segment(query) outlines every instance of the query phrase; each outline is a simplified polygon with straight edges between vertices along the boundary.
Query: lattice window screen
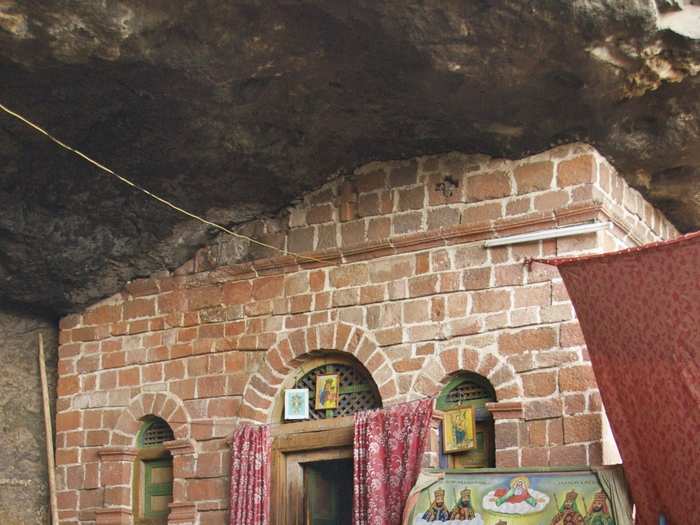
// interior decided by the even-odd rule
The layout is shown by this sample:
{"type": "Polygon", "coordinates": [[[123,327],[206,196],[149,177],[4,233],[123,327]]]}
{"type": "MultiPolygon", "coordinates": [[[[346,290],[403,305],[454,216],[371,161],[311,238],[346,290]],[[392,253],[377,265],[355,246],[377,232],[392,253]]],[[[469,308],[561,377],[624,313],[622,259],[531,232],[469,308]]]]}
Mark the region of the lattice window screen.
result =
{"type": "Polygon", "coordinates": [[[142,446],[151,446],[160,444],[166,441],[174,440],[174,435],[172,430],[166,422],[160,419],[155,419],[143,433],[141,438],[142,446]]]}
{"type": "Polygon", "coordinates": [[[368,374],[358,367],[345,364],[327,364],[312,370],[299,379],[295,384],[295,388],[307,388],[309,392],[309,415],[311,420],[347,416],[362,410],[381,408],[381,400],[374,382],[368,374]],[[333,410],[315,410],[315,396],[316,376],[325,374],[339,374],[339,397],[338,408],[333,410]]]}
{"type": "Polygon", "coordinates": [[[490,396],[489,392],[481,386],[469,381],[465,381],[449,392],[445,397],[445,401],[456,406],[464,403],[467,401],[479,399],[489,398],[490,396]]]}

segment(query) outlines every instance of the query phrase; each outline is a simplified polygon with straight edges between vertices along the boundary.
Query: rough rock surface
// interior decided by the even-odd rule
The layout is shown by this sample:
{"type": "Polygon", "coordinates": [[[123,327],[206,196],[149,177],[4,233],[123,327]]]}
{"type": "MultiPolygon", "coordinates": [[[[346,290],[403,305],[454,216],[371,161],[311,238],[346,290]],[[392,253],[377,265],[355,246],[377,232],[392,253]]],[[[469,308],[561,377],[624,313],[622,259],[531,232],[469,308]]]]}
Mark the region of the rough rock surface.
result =
{"type": "MultiPolygon", "coordinates": [[[[518,158],[566,141],[590,141],[683,230],[700,227],[700,57],[698,1],[694,0],[436,0],[296,1],[292,2],[84,0],[70,2],[0,0],[0,102],[29,116],[71,144],[183,206],[230,225],[279,208],[307,189],[369,160],[400,158],[455,150],[518,158]]],[[[127,279],[178,265],[213,234],[117,183],[6,116],[0,116],[0,301],[39,305],[61,314],[118,290],[127,279]]]]}
{"type": "MultiPolygon", "coordinates": [[[[0,407],[0,509],[0,523],[8,525],[40,524],[49,523],[45,438],[41,388],[37,356],[37,340],[39,332],[44,335],[51,400],[55,398],[56,356],[57,340],[55,323],[26,315],[0,310],[0,407]]],[[[55,415],[55,405],[51,411],[55,415]]]]}

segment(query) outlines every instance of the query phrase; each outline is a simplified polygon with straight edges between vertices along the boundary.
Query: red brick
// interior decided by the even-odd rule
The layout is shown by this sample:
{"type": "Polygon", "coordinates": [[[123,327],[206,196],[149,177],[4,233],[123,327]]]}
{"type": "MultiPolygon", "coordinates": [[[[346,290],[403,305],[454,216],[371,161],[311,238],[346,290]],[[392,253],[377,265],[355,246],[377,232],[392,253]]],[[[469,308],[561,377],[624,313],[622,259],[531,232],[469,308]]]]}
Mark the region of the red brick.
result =
{"type": "Polygon", "coordinates": [[[57,504],[59,509],[76,509],[78,502],[78,491],[59,491],[57,494],[57,504]]]}
{"type": "Polygon", "coordinates": [[[578,322],[562,324],[560,328],[560,343],[561,347],[579,346],[585,344],[585,341],[580,326],[578,322]]]}
{"type": "Polygon", "coordinates": [[[570,445],[568,446],[557,446],[550,448],[550,466],[571,466],[586,465],[587,461],[586,447],[583,445],[570,445]]]}
{"type": "Polygon", "coordinates": [[[523,194],[538,191],[550,189],[553,177],[553,163],[550,161],[541,161],[522,165],[514,169],[514,176],[517,184],[518,194],[523,194]]]}
{"type": "Polygon", "coordinates": [[[602,435],[602,424],[600,414],[585,414],[569,417],[564,417],[563,423],[564,427],[564,444],[586,442],[600,440],[602,435]]]}
{"type": "Polygon", "coordinates": [[[583,391],[592,388],[596,388],[596,383],[594,373],[592,367],[587,365],[583,365],[566,368],[562,368],[559,373],[559,387],[562,392],[583,391]]]}
{"type": "Polygon", "coordinates": [[[502,217],[502,208],[500,203],[488,203],[480,205],[471,205],[465,208],[462,212],[462,224],[478,223],[498,219],[502,217]]]}
{"type": "Polygon", "coordinates": [[[219,452],[203,452],[197,455],[197,461],[196,476],[199,478],[205,478],[222,476],[223,474],[222,454],[219,452]]]}
{"type": "Polygon", "coordinates": [[[76,448],[72,449],[62,449],[60,448],[56,450],[56,464],[59,465],[75,464],[79,462],[79,449],[76,448]]]}
{"type": "Polygon", "coordinates": [[[521,452],[522,458],[522,467],[546,467],[548,464],[548,452],[547,448],[531,448],[523,448],[521,452]]]}
{"type": "Polygon", "coordinates": [[[551,289],[549,283],[546,284],[526,287],[521,287],[514,290],[514,307],[519,308],[531,306],[542,306],[550,304],[551,296],[551,289]]]}
{"type": "Polygon", "coordinates": [[[273,298],[282,296],[284,292],[284,276],[278,276],[262,277],[254,280],[252,293],[253,299],[258,300],[272,299],[273,298]]]}
{"type": "Polygon", "coordinates": [[[476,292],[472,295],[472,313],[482,313],[504,311],[510,309],[510,293],[505,290],[487,290],[476,292]]]}
{"type": "Polygon", "coordinates": [[[518,450],[496,450],[496,468],[513,468],[519,466],[518,455],[518,450]]]}
{"type": "Polygon", "coordinates": [[[74,375],[72,376],[62,376],[58,378],[57,391],[57,396],[62,397],[72,395],[78,393],[80,390],[80,381],[78,375],[74,375]]]}
{"type": "Polygon", "coordinates": [[[367,231],[367,241],[384,241],[391,235],[391,219],[387,217],[381,217],[383,218],[372,219],[369,221],[367,231]]]}
{"type": "Polygon", "coordinates": [[[466,318],[462,319],[457,319],[449,322],[447,332],[453,337],[477,334],[481,331],[481,325],[478,319],[472,318],[466,318]]]}
{"type": "Polygon", "coordinates": [[[528,401],[524,408],[524,415],[526,420],[543,419],[547,419],[562,416],[562,403],[560,399],[550,399],[548,400],[534,400],[528,401]]]}
{"type": "Polygon", "coordinates": [[[360,264],[345,265],[332,269],[330,272],[330,279],[331,285],[337,288],[342,288],[352,286],[357,286],[366,284],[368,282],[369,276],[368,268],[366,263],[362,263],[360,264]]]}
{"type": "Polygon", "coordinates": [[[415,297],[435,294],[437,290],[437,282],[438,278],[437,275],[428,275],[411,278],[408,282],[409,294],[411,297],[415,297]]]}
{"type": "Polygon", "coordinates": [[[76,314],[72,314],[64,317],[59,321],[59,329],[63,331],[63,330],[67,330],[78,327],[81,321],[81,316],[76,314]]]}
{"type": "Polygon", "coordinates": [[[557,167],[557,178],[559,187],[563,187],[590,182],[594,182],[595,168],[595,160],[592,155],[584,155],[576,158],[560,162],[557,167]]]}
{"type": "Polygon", "coordinates": [[[64,412],[57,414],[56,419],[56,432],[63,432],[79,428],[81,425],[81,411],[72,411],[70,412],[64,412]]]}
{"type": "Polygon", "coordinates": [[[140,371],[138,367],[131,367],[133,368],[118,370],[118,384],[120,387],[125,386],[134,386],[140,384],[140,371]]]}
{"type": "Polygon", "coordinates": [[[561,417],[551,419],[547,420],[547,443],[549,446],[556,445],[563,445],[563,425],[561,417]]]}
{"type": "Polygon", "coordinates": [[[394,234],[398,235],[416,232],[421,229],[423,212],[407,212],[393,216],[393,225],[392,225],[394,234]]]}
{"type": "Polygon", "coordinates": [[[132,301],[128,301],[124,303],[124,318],[125,320],[137,318],[154,316],[156,312],[156,303],[155,299],[152,298],[148,299],[136,299],[132,301]]]}
{"type": "Polygon", "coordinates": [[[534,206],[537,211],[549,211],[563,207],[569,202],[569,194],[563,190],[553,190],[537,196],[534,199],[534,206]]]}
{"type": "Polygon", "coordinates": [[[421,185],[421,186],[415,188],[402,190],[397,190],[398,200],[398,211],[405,211],[422,209],[424,205],[425,193],[425,187],[421,185]]]}
{"type": "Polygon", "coordinates": [[[311,207],[306,213],[307,223],[310,224],[316,224],[328,222],[333,220],[333,216],[334,208],[329,203],[324,205],[311,207]]]}
{"type": "Polygon", "coordinates": [[[425,322],[430,318],[429,313],[429,300],[413,300],[415,301],[410,301],[403,304],[403,317],[404,323],[412,323],[425,322]]]}
{"type": "Polygon", "coordinates": [[[524,272],[524,267],[520,262],[515,264],[505,265],[499,265],[494,268],[494,283],[496,287],[519,285],[523,284],[524,272]]]}
{"type": "Polygon", "coordinates": [[[417,178],[417,162],[413,160],[403,162],[399,165],[392,168],[389,177],[389,183],[391,187],[396,187],[416,184],[417,178]]]}
{"type": "Polygon", "coordinates": [[[529,397],[545,397],[551,395],[556,391],[557,383],[557,375],[556,371],[548,371],[544,372],[537,372],[521,375],[525,395],[529,397]]]}
{"type": "Polygon", "coordinates": [[[158,289],[157,282],[153,279],[148,279],[136,279],[127,284],[126,287],[128,293],[135,297],[158,294],[158,289]]]}
{"type": "Polygon", "coordinates": [[[109,432],[105,430],[88,430],[86,433],[85,444],[88,446],[103,446],[109,444],[109,432]]]}
{"type": "Polygon", "coordinates": [[[393,367],[396,372],[399,373],[409,372],[419,370],[422,368],[424,362],[424,358],[412,358],[408,359],[404,359],[393,362],[393,367]]]}
{"type": "Polygon", "coordinates": [[[527,422],[526,426],[528,438],[529,447],[542,447],[547,445],[547,428],[548,420],[537,420],[533,421],[527,422]]]}
{"type": "Polygon", "coordinates": [[[236,415],[241,402],[237,399],[227,397],[225,398],[215,398],[209,400],[207,416],[211,418],[214,417],[232,417],[236,415]]]}
{"type": "Polygon", "coordinates": [[[477,268],[465,270],[463,274],[463,283],[466,290],[472,290],[485,289],[490,286],[491,272],[491,268],[487,267],[477,268]]]}
{"type": "MultiPolygon", "coordinates": [[[[83,341],[93,341],[98,339],[97,330],[93,327],[85,327],[81,328],[74,329],[69,332],[72,341],[76,342],[83,341]]],[[[65,331],[60,334],[66,333],[65,331]]]]}
{"type": "Polygon", "coordinates": [[[223,304],[246,304],[251,300],[252,292],[252,284],[248,281],[239,281],[235,282],[226,283],[223,288],[223,304]]]}
{"type": "Polygon", "coordinates": [[[471,176],[466,179],[466,198],[467,202],[472,202],[500,198],[510,195],[512,191],[510,178],[508,173],[496,171],[494,172],[471,176]]]}
{"type": "Polygon", "coordinates": [[[539,328],[529,328],[510,333],[504,333],[499,336],[499,348],[502,353],[511,354],[526,352],[536,350],[543,350],[551,348],[556,345],[556,329],[549,327],[541,327],[539,328]]]}
{"type": "Polygon", "coordinates": [[[89,325],[96,325],[107,324],[120,321],[121,319],[122,310],[121,305],[114,304],[112,305],[106,305],[94,307],[86,312],[84,316],[84,324],[89,325]]]}
{"type": "Polygon", "coordinates": [[[226,376],[222,375],[214,376],[199,377],[197,380],[197,394],[199,398],[214,397],[224,396],[226,392],[226,376]]]}
{"type": "Polygon", "coordinates": [[[164,364],[164,372],[165,380],[168,381],[175,379],[180,379],[184,378],[185,374],[185,364],[183,360],[174,361],[168,362],[164,364]]]}
{"type": "Polygon", "coordinates": [[[218,286],[204,286],[206,287],[194,288],[187,291],[187,302],[189,310],[197,310],[219,305],[222,303],[223,294],[222,287],[218,286]]]}

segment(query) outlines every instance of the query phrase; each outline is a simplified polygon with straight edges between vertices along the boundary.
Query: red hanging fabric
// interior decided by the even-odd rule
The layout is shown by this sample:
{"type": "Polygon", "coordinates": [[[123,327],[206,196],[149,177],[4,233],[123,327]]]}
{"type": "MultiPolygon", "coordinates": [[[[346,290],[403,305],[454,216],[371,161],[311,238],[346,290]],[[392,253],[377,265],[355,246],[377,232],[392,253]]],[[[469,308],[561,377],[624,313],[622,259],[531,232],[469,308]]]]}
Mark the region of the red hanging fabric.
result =
{"type": "Polygon", "coordinates": [[[700,437],[700,232],[677,239],[615,253],[577,258],[540,261],[558,266],[580,322],[603,401],[623,460],[626,474],[637,509],[637,523],[641,525],[657,525],[659,513],[664,512],[671,525],[683,525],[696,522],[696,503],[692,495],[700,482],[700,461],[698,451],[700,437]]]}
{"type": "Polygon", "coordinates": [[[229,525],[265,525],[269,524],[270,440],[270,431],[268,426],[261,426],[243,425],[236,430],[233,435],[231,445],[230,494],[229,525]]]}
{"type": "Polygon", "coordinates": [[[355,414],[354,425],[354,470],[353,525],[400,525],[404,503],[419,474],[423,454],[429,434],[433,400],[425,399],[419,401],[395,406],[384,410],[366,411],[355,414]]]}

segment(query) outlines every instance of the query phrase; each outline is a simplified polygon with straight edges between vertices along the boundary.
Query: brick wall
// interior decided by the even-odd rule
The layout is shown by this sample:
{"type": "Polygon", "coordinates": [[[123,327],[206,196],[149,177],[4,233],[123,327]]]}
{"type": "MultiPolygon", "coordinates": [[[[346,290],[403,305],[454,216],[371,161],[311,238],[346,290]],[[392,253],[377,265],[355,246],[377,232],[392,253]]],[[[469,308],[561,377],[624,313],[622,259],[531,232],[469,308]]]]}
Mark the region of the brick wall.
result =
{"type": "Polygon", "coordinates": [[[175,460],[175,502],[171,522],[224,523],[228,454],[225,439],[240,420],[271,421],[276,418],[280,390],[297,368],[318,350],[349,352],[365,365],[378,386],[384,405],[436,393],[460,370],[474,371],[488,378],[496,389],[496,460],[498,466],[537,466],[600,463],[602,407],[590,362],[567,293],[555,269],[543,265],[523,266],[523,258],[599,252],[675,236],[675,228],[622,180],[599,154],[587,145],[575,144],[515,162],[455,154],[370,164],[305,196],[301,202],[277,216],[244,226],[242,230],[266,242],[327,261],[302,263],[264,248],[248,247],[255,262],[238,263],[241,241],[226,241],[204,250],[177,271],[130,283],[122,293],[61,321],[57,431],[61,515],[64,523],[129,522],[131,470],[139,418],[152,413],[171,423],[177,439],[169,444],[175,460]],[[481,247],[484,239],[594,220],[613,221],[613,229],[587,235],[488,249],[481,247]]]}

